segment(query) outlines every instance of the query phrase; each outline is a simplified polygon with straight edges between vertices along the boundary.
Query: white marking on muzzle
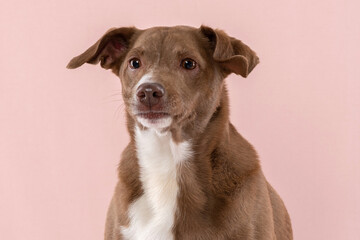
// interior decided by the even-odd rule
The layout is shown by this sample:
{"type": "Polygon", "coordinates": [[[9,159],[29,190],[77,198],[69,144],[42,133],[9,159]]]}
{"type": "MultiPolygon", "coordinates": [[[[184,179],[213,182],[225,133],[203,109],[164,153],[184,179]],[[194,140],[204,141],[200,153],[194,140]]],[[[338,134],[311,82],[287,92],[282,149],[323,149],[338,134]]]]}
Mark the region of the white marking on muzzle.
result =
{"type": "Polygon", "coordinates": [[[138,88],[138,87],[144,83],[151,83],[155,82],[151,79],[153,79],[153,75],[151,71],[143,75],[139,81],[136,85],[135,88],[135,92],[138,88]]]}
{"type": "Polygon", "coordinates": [[[172,122],[172,118],[169,116],[170,117],[166,117],[159,119],[148,119],[140,117],[137,117],[137,120],[145,127],[154,129],[158,131],[162,131],[161,130],[170,126],[172,122]]]}

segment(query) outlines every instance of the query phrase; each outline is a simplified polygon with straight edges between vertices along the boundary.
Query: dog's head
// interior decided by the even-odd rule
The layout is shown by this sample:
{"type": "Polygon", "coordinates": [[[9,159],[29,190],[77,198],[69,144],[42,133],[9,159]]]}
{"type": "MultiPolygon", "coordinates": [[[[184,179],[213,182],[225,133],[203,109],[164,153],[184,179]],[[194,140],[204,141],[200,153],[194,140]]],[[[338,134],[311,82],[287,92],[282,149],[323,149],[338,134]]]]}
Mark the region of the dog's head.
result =
{"type": "Polygon", "coordinates": [[[103,68],[110,69],[121,79],[123,96],[128,115],[139,125],[146,128],[153,128],[159,131],[173,129],[190,128],[203,129],[219,105],[223,90],[223,80],[229,73],[236,73],[246,78],[259,61],[255,53],[247,46],[237,39],[230,37],[222,31],[203,26],[196,28],[181,26],[174,27],[157,27],[144,30],[140,30],[133,27],[111,29],[92,46],[82,54],[72,59],[67,68],[76,68],[85,63],[95,64],[100,63],[103,68]]]}

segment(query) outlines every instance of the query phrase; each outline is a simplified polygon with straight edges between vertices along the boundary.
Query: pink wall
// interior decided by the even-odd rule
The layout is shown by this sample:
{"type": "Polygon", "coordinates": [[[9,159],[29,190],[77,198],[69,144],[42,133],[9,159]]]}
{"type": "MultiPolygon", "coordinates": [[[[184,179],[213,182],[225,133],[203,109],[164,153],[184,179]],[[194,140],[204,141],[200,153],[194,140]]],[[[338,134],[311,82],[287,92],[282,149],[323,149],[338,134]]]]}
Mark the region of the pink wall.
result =
{"type": "Polygon", "coordinates": [[[0,229],[0,239],[19,240],[102,239],[106,211],[116,180],[116,167],[120,154],[128,139],[124,126],[123,109],[120,99],[120,84],[116,77],[98,67],[88,65],[74,71],[65,69],[68,60],[92,44],[110,27],[134,25],[141,28],[157,25],[171,25],[184,24],[198,26],[203,23],[223,29],[250,45],[260,56],[261,62],[247,80],[233,75],[227,79],[230,90],[232,107],[231,118],[238,129],[258,150],[266,176],[282,196],[292,217],[295,239],[360,240],[360,78],[359,53],[360,33],[358,11],[360,5],[355,1],[320,0],[316,1],[220,1],[216,4],[209,1],[91,1],[15,0],[0,2],[0,229]]]}

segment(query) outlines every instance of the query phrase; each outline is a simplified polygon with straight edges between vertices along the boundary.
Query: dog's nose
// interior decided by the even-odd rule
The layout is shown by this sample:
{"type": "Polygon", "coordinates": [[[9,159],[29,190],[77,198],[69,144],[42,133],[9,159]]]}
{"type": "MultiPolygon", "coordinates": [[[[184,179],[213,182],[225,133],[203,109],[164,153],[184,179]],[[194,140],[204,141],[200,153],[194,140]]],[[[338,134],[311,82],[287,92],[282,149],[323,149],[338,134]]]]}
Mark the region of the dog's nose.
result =
{"type": "Polygon", "coordinates": [[[151,107],[157,105],[160,101],[161,99],[164,95],[165,91],[162,85],[161,85],[157,83],[145,83],[143,84],[142,84],[137,88],[136,95],[139,102],[148,107],[151,107]]]}

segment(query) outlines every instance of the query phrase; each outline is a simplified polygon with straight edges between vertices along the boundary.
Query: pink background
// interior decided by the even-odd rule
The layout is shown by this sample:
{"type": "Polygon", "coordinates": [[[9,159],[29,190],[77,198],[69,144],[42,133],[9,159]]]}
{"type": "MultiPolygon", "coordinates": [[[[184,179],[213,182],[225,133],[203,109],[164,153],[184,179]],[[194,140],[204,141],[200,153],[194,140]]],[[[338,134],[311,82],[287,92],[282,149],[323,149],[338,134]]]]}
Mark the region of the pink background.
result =
{"type": "Polygon", "coordinates": [[[121,104],[119,79],[97,66],[87,65],[73,72],[64,68],[68,60],[90,46],[110,27],[135,25],[141,29],[156,25],[174,25],[183,24],[197,26],[204,24],[223,29],[250,45],[259,55],[261,62],[247,80],[234,75],[227,79],[231,100],[231,118],[236,127],[258,149],[265,175],[282,196],[292,217],[295,239],[318,240],[360,240],[360,68],[359,64],[360,22],[358,1],[311,0],[301,1],[278,0],[274,1],[185,1],[93,1],[16,0],[0,2],[0,235],[0,239],[19,240],[102,239],[106,212],[116,181],[116,169],[120,154],[129,139],[124,126],[124,110],[121,104]]]}

